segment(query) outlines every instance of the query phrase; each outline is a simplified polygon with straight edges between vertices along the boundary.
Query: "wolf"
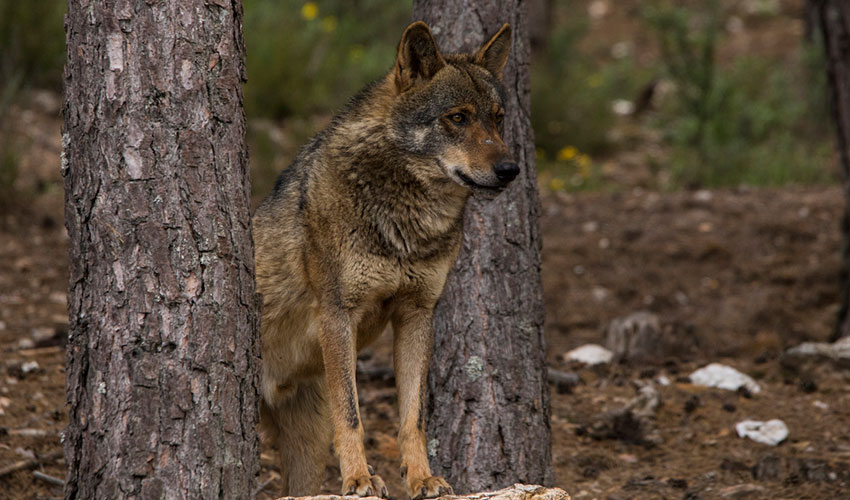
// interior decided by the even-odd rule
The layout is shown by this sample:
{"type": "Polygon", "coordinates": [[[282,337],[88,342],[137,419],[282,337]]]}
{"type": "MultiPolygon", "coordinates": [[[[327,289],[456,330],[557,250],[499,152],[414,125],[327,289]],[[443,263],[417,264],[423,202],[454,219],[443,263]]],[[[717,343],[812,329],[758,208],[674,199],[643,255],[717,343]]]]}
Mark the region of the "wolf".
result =
{"type": "Polygon", "coordinates": [[[400,417],[398,443],[402,458],[401,471],[409,497],[415,500],[453,493],[444,478],[432,476],[427,457],[423,418],[427,373],[433,343],[432,314],[461,245],[463,211],[470,194],[492,199],[520,173],[502,137],[505,97],[501,77],[511,46],[511,28],[506,24],[473,54],[441,54],[427,24],[415,21],[402,35],[393,69],[360,92],[299,153],[293,163],[281,173],[272,192],[256,210],[253,221],[257,286],[262,296],[261,431],[278,444],[284,497],[318,494],[324,474],[324,458],[332,440],[340,465],[343,495],[388,497],[385,483],[366,462],[355,376],[357,351],[376,339],[388,323],[392,324],[394,368],[400,417]]]}

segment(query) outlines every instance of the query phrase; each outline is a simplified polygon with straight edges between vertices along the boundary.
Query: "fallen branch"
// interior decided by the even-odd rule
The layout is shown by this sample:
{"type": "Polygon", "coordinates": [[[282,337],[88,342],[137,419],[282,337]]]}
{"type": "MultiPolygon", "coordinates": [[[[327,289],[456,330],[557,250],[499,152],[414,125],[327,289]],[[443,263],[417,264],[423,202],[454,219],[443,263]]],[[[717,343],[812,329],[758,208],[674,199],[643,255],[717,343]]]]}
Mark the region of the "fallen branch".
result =
{"type": "Polygon", "coordinates": [[[58,433],[44,429],[28,428],[24,428],[20,429],[8,429],[7,431],[8,435],[12,436],[31,437],[45,437],[51,435],[58,435],[58,433]]]}
{"type": "Polygon", "coordinates": [[[39,479],[48,483],[58,486],[64,486],[64,480],[48,475],[39,471],[33,471],[34,478],[39,479]]]}
{"type": "Polygon", "coordinates": [[[49,346],[45,347],[42,347],[23,349],[17,351],[16,353],[17,355],[29,357],[55,354],[59,354],[64,352],[63,348],[59,346],[49,346]]]}
{"type": "Polygon", "coordinates": [[[0,468],[0,478],[18,471],[32,468],[52,461],[63,456],[63,451],[54,451],[43,456],[21,460],[0,468]]]}
{"type": "MultiPolygon", "coordinates": [[[[570,496],[563,490],[559,488],[548,488],[537,485],[516,484],[511,487],[496,491],[475,493],[466,495],[456,495],[441,497],[443,499],[466,500],[570,500],[570,496]]],[[[303,497],[297,497],[300,500],[341,500],[345,499],[358,500],[366,500],[366,499],[354,496],[320,495],[315,496],[303,497]]],[[[278,500],[289,500],[296,497],[283,497],[278,500]]],[[[378,497],[365,497],[371,500],[380,498],[378,497]]]]}

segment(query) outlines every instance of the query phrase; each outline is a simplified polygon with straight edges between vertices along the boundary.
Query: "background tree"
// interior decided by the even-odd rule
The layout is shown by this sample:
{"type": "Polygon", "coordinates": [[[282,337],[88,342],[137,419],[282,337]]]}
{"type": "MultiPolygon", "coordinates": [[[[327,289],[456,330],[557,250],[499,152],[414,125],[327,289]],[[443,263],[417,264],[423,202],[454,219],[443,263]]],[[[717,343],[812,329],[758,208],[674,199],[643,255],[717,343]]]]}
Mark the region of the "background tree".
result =
{"type": "Polygon", "coordinates": [[[552,480],[549,415],[549,391],[546,378],[542,291],[540,273],[539,203],[532,131],[529,120],[530,101],[528,71],[530,55],[526,15],[519,0],[492,2],[472,0],[416,0],[412,16],[430,24],[442,52],[474,51],[506,22],[513,27],[512,51],[503,78],[507,92],[505,140],[522,170],[520,177],[494,202],[471,200],[466,209],[462,252],[450,276],[435,314],[435,349],[429,378],[428,421],[429,450],[433,472],[445,476],[458,493],[505,486],[515,482],[551,484],[552,480]]]}
{"type": "Polygon", "coordinates": [[[65,498],[175,498],[246,498],[252,490],[258,468],[258,440],[254,427],[257,411],[258,324],[248,194],[248,170],[241,88],[244,65],[240,2],[216,0],[173,0],[166,2],[70,1],[66,23],[67,63],[65,72],[64,141],[65,217],[70,240],[69,301],[70,328],[66,370],[70,422],[65,437],[65,454],[69,469],[65,498]]]}
{"type": "Polygon", "coordinates": [[[846,201],[842,223],[843,245],[843,259],[844,265],[841,275],[841,307],[833,340],[850,335],[850,3],[839,0],[808,0],[806,17],[820,21],[827,57],[827,66],[831,95],[831,106],[837,127],[837,136],[846,201]]]}

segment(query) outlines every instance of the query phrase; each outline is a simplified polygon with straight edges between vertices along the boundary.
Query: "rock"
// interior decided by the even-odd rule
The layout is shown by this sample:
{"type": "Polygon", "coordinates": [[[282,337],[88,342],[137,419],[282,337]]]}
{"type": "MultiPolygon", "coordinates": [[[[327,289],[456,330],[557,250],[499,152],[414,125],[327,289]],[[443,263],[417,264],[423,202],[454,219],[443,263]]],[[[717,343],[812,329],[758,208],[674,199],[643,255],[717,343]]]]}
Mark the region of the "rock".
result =
{"type": "Polygon", "coordinates": [[[660,361],[665,358],[681,356],[690,353],[696,346],[696,338],[679,325],[672,323],[663,323],[657,315],[644,311],[639,311],[624,317],[613,319],[605,329],[605,347],[612,351],[616,361],[628,361],[639,362],[660,361]]]}
{"type": "Polygon", "coordinates": [[[647,312],[641,311],[629,315],[623,318],[616,318],[611,321],[605,330],[605,346],[612,351],[617,360],[630,360],[639,361],[648,358],[660,357],[661,331],[661,323],[657,315],[647,312]]]}
{"type": "Polygon", "coordinates": [[[568,352],[564,355],[564,359],[568,361],[575,361],[590,365],[610,363],[613,357],[613,353],[607,349],[597,344],[586,344],[568,352]]]}
{"type": "MultiPolygon", "coordinates": [[[[461,495],[455,495],[448,497],[457,500],[570,500],[570,495],[560,488],[548,488],[538,485],[514,484],[514,486],[495,491],[491,491],[472,493],[461,495]]],[[[296,498],[303,500],[359,500],[368,499],[379,500],[379,497],[365,497],[330,495],[315,495],[317,496],[293,497],[282,497],[278,500],[292,500],[296,498]]]]}
{"type": "MultiPolygon", "coordinates": [[[[785,358],[790,358],[791,362],[796,358],[802,361],[807,359],[820,360],[828,360],[841,367],[846,368],[850,368],[850,336],[840,339],[833,343],[826,343],[808,342],[792,348],[788,349],[785,354],[785,358]]],[[[788,359],[783,361],[790,361],[788,359]]]]}
{"type": "Polygon", "coordinates": [[[21,367],[21,371],[23,374],[27,374],[38,371],[40,368],[39,364],[35,361],[30,361],[22,364],[21,367]]]}
{"type": "Polygon", "coordinates": [[[799,458],[792,458],[789,463],[789,481],[796,482],[802,481],[813,482],[822,482],[831,480],[831,476],[834,472],[826,461],[821,459],[799,458]]]}
{"type": "Polygon", "coordinates": [[[761,457],[753,468],[752,472],[753,478],[760,481],[771,480],[775,481],[782,480],[784,471],[782,461],[780,457],[771,453],[761,457]]]}
{"type": "Polygon", "coordinates": [[[581,381],[580,377],[575,373],[556,370],[552,368],[548,368],[548,381],[554,385],[559,393],[563,394],[571,392],[572,388],[579,384],[581,381]]]}
{"type": "Polygon", "coordinates": [[[693,384],[729,390],[736,391],[743,387],[753,394],[759,393],[761,389],[755,380],[731,367],[717,363],[712,363],[693,372],[689,377],[693,384]]]}
{"type": "Polygon", "coordinates": [[[783,421],[777,419],[773,419],[766,422],[751,420],[745,420],[736,424],[736,431],[739,437],[745,437],[758,442],[772,446],[776,446],[787,438],[789,432],[787,426],[783,421]]]}

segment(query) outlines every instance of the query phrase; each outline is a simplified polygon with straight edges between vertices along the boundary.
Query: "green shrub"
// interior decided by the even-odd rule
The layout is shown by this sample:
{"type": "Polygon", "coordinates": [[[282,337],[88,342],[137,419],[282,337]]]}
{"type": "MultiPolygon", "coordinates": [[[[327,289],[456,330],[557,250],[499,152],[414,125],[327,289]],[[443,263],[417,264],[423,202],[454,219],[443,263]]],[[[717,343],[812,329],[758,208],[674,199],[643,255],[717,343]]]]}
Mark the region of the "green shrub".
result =
{"type": "Polygon", "coordinates": [[[667,77],[675,86],[674,98],[668,101],[656,115],[655,126],[662,130],[671,148],[671,187],[714,187],[744,184],[761,185],[780,185],[790,183],[818,183],[831,181],[835,176],[827,167],[832,143],[825,106],[815,106],[813,95],[825,96],[825,69],[809,49],[801,50],[796,64],[790,65],[776,61],[742,58],[722,69],[716,66],[715,48],[721,35],[719,3],[715,0],[697,10],[674,6],[669,2],[658,2],[644,11],[646,20],[656,35],[667,77]]]}
{"type": "Polygon", "coordinates": [[[244,0],[244,32],[246,41],[248,82],[245,86],[246,111],[250,117],[280,118],[330,112],[339,107],[357,90],[390,69],[395,56],[395,47],[403,29],[409,21],[411,1],[364,0],[354,4],[340,0],[309,2],[290,0],[244,0]]]}

